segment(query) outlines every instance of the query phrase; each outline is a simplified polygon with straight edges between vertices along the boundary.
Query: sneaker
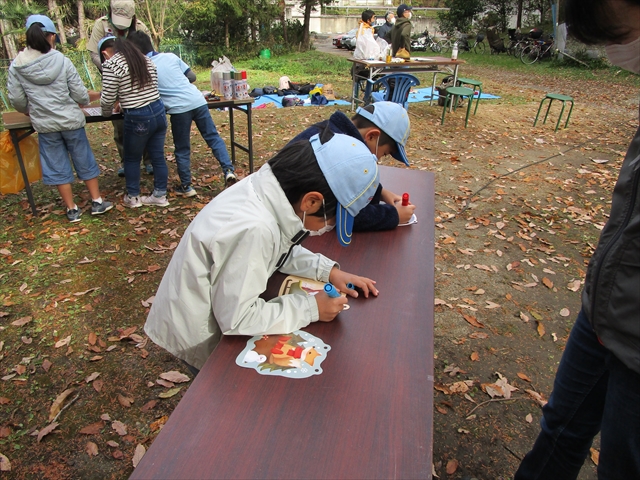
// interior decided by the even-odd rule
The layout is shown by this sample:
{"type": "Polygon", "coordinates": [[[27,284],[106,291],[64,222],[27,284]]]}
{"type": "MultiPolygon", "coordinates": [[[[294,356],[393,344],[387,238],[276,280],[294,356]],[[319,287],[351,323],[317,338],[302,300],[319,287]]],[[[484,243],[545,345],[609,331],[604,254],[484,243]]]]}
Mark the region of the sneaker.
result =
{"type": "Polygon", "coordinates": [[[139,196],[130,196],[127,194],[125,194],[123,200],[124,205],[130,208],[134,208],[141,207],[142,203],[139,196]]]}
{"type": "Polygon", "coordinates": [[[181,185],[180,186],[176,186],[174,189],[174,193],[178,196],[191,197],[195,196],[197,193],[195,189],[191,186],[190,185],[185,187],[181,185]]]}
{"type": "Polygon", "coordinates": [[[147,196],[143,196],[139,199],[143,205],[156,206],[164,207],[169,205],[169,202],[167,200],[166,195],[159,197],[152,195],[147,196]]]}
{"type": "Polygon", "coordinates": [[[227,187],[228,187],[236,183],[238,179],[234,172],[230,171],[229,171],[225,173],[225,183],[227,187]]]}
{"type": "Polygon", "coordinates": [[[81,220],[80,215],[81,217],[81,213],[78,208],[74,208],[76,209],[67,209],[66,213],[67,219],[68,217],[69,222],[74,223],[78,222],[81,220]]]}
{"type": "Polygon", "coordinates": [[[91,214],[94,215],[99,215],[105,213],[113,208],[113,204],[111,202],[105,201],[104,200],[100,203],[93,201],[92,202],[91,214]]]}
{"type": "Polygon", "coordinates": [[[146,165],[145,166],[145,170],[148,175],[153,175],[154,171],[153,166],[150,164],[146,165]]]}
{"type": "Polygon", "coordinates": [[[117,175],[120,177],[125,177],[125,174],[124,167],[120,167],[117,172],[117,175]]]}

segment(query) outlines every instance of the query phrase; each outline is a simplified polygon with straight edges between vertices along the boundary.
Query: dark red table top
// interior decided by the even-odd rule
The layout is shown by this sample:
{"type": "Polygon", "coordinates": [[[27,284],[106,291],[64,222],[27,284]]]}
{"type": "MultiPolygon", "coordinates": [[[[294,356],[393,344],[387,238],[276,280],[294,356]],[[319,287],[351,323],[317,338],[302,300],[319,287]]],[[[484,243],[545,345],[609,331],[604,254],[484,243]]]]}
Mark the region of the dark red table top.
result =
{"type": "MultiPolygon", "coordinates": [[[[431,478],[433,405],[434,205],[434,174],[399,168],[381,167],[381,181],[385,187],[397,193],[410,192],[419,223],[386,232],[356,233],[351,247],[340,247],[333,233],[306,239],[304,245],[339,262],[344,270],[373,278],[381,292],[378,298],[350,299],[351,308],[329,323],[315,322],[305,329],[332,347],[322,365],[323,373],[304,380],[260,375],[254,370],[236,366],[235,359],[246,345],[248,337],[224,337],[201,371],[132,475],[131,479],[201,479],[205,478],[318,479],[431,478]]],[[[284,275],[270,281],[270,291],[279,287],[284,275]]]]}

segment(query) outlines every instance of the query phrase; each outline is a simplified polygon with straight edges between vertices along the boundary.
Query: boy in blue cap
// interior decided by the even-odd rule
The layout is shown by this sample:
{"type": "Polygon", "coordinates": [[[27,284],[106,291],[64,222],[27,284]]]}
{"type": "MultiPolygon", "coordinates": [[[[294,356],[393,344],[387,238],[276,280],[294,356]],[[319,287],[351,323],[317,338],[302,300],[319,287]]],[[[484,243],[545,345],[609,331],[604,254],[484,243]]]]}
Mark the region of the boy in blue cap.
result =
{"type": "Polygon", "coordinates": [[[320,135],[286,146],[259,170],[218,195],[197,215],[184,234],[163,277],[145,325],[145,332],[153,341],[190,365],[194,373],[201,368],[223,335],[256,335],[289,333],[317,321],[332,321],[347,302],[346,297],[331,298],[323,292],[315,296],[289,294],[266,301],[259,297],[266,289],[268,279],[276,271],[333,283],[335,287],[353,297],[359,296],[356,291],[347,288],[348,282],[361,289],[365,297],[378,294],[374,281],[342,271],[336,262],[299,246],[308,235],[319,235],[335,228],[339,242],[345,246],[352,242],[353,219],[370,201],[378,187],[379,177],[376,159],[362,143],[346,135],[334,134],[328,130],[320,135]]]}
{"type": "Polygon", "coordinates": [[[225,143],[218,133],[209,111],[205,98],[194,84],[196,77],[187,64],[174,54],[154,52],[150,37],[142,31],[136,31],[129,34],[127,38],[132,43],[145,55],[151,58],[157,68],[158,74],[158,89],[167,111],[170,115],[171,127],[175,148],[175,156],[178,173],[181,184],[174,189],[177,196],[194,197],[197,193],[191,184],[190,159],[190,136],[191,126],[194,121],[201,134],[222,168],[226,187],[237,181],[234,168],[229,157],[225,143]]]}
{"type": "MultiPolygon", "coordinates": [[[[356,115],[349,119],[342,111],[337,111],[327,120],[314,124],[296,136],[290,143],[309,138],[327,128],[334,132],[348,135],[366,144],[370,151],[379,159],[385,156],[389,155],[409,166],[405,148],[410,132],[410,124],[407,112],[401,105],[391,102],[377,102],[369,106],[357,108],[356,115]]],[[[380,184],[370,204],[363,208],[355,218],[354,231],[378,231],[392,229],[399,225],[409,221],[415,210],[415,205],[402,206],[400,196],[383,188],[380,184]]]]}

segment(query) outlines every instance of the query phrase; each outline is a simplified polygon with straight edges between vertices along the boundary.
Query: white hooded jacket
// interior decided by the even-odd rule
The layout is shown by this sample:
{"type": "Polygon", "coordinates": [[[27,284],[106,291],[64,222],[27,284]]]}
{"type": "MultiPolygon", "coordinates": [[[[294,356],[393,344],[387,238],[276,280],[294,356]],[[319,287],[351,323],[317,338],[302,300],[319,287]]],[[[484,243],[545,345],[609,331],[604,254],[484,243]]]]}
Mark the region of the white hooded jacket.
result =
{"type": "Polygon", "coordinates": [[[144,328],[147,335],[157,344],[194,367],[201,368],[221,338],[221,334],[241,335],[282,334],[302,328],[319,318],[317,304],[314,298],[301,295],[286,295],[267,301],[258,297],[265,291],[268,279],[275,272],[279,260],[290,251],[288,258],[279,269],[282,273],[297,275],[326,282],[335,263],[321,254],[315,254],[292,241],[302,231],[302,222],[287,199],[270,167],[267,163],[259,171],[218,195],[196,217],[187,229],[162,279],[144,328]]]}

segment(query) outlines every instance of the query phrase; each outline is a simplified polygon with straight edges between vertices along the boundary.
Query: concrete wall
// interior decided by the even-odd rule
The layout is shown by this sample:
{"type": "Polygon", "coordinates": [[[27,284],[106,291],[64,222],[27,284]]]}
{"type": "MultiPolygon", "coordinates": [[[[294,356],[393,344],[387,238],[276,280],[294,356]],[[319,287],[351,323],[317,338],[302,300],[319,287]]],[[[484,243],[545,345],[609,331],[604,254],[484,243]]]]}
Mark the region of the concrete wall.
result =
{"type": "MultiPolygon", "coordinates": [[[[313,17],[310,20],[310,31],[325,34],[334,34],[345,33],[352,29],[357,27],[360,20],[360,15],[351,15],[347,16],[339,15],[327,15],[323,16],[313,17]]],[[[437,19],[429,18],[418,18],[414,17],[412,20],[413,28],[412,33],[421,33],[427,28],[432,35],[437,32],[437,19]]]]}

